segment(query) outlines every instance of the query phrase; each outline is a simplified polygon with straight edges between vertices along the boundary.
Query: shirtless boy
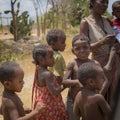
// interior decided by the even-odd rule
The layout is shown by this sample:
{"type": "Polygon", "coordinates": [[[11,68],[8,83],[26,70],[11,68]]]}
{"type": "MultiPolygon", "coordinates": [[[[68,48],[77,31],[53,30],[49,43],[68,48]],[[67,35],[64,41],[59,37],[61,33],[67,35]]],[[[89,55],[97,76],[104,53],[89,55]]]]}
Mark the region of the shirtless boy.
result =
{"type": "Polygon", "coordinates": [[[90,61],[92,62],[96,62],[94,63],[99,64],[98,62],[93,60],[89,59],[89,57],[88,57],[90,53],[90,46],[88,37],[84,36],[86,35],[81,34],[74,36],[72,40],[72,50],[73,54],[77,57],[69,61],[69,63],[67,65],[64,77],[64,82],[63,80],[64,85],[68,86],[69,88],[69,89],[67,97],[67,111],[69,116],[69,120],[79,120],[79,118],[77,118],[77,117],[73,115],[73,105],[75,97],[79,90],[80,90],[82,86],[83,85],[79,83],[81,82],[79,82],[77,73],[79,66],[86,62],[90,61]]]}
{"type": "Polygon", "coordinates": [[[103,84],[104,80],[104,73],[102,68],[98,65],[92,62],[88,62],[81,65],[78,70],[78,78],[79,80],[83,85],[84,86],[82,90],[78,92],[77,96],[76,96],[73,108],[73,113],[77,116],[81,116],[82,118],[82,120],[109,120],[109,114],[111,110],[110,107],[101,94],[96,93],[96,90],[100,90],[103,84]]]}

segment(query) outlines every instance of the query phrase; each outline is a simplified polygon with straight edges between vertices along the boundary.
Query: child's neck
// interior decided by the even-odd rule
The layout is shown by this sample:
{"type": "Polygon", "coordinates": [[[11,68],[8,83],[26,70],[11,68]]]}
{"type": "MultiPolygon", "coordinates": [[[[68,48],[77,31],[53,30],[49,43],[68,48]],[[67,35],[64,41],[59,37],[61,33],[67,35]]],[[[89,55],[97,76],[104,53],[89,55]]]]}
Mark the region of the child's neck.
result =
{"type": "Polygon", "coordinates": [[[92,91],[90,92],[95,92],[96,94],[96,89],[95,89],[90,86],[84,86],[83,90],[92,91]]]}
{"type": "Polygon", "coordinates": [[[58,49],[53,49],[54,51],[58,51],[58,49]]]}
{"type": "Polygon", "coordinates": [[[91,60],[89,58],[84,60],[77,58],[78,60],[78,62],[82,63],[89,62],[91,60]]]}
{"type": "Polygon", "coordinates": [[[47,66],[38,65],[40,66],[37,66],[41,69],[47,69],[47,66]]]}
{"type": "Polygon", "coordinates": [[[13,94],[14,93],[16,92],[8,88],[4,88],[4,91],[8,92],[13,94]]]}

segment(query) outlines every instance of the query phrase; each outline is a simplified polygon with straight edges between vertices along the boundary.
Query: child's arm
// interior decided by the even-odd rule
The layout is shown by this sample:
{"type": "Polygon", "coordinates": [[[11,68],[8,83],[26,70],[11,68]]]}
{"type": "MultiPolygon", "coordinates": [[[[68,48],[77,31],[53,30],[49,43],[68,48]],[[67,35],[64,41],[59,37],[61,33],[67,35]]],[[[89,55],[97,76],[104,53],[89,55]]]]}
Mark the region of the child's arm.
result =
{"type": "Polygon", "coordinates": [[[13,102],[14,101],[8,100],[7,99],[5,106],[8,111],[8,112],[10,119],[11,120],[30,120],[28,119],[32,118],[40,112],[45,108],[45,105],[41,103],[37,104],[37,105],[36,109],[31,112],[30,113],[25,115],[26,116],[20,117],[16,106],[13,102]]]}
{"type": "Polygon", "coordinates": [[[106,101],[104,97],[102,95],[98,94],[96,97],[98,100],[98,104],[101,111],[105,119],[105,120],[109,120],[109,116],[111,111],[111,109],[109,105],[106,101]]]}
{"type": "Polygon", "coordinates": [[[0,106],[0,113],[2,116],[2,106],[0,106]]]}
{"type": "Polygon", "coordinates": [[[25,113],[27,114],[33,111],[31,110],[33,109],[28,108],[24,108],[25,113]]]}
{"type": "Polygon", "coordinates": [[[112,47],[110,53],[109,58],[107,63],[104,67],[104,69],[108,71],[109,70],[111,70],[116,58],[115,55],[116,57],[116,51],[114,47],[112,47]]]}
{"type": "Polygon", "coordinates": [[[101,89],[99,93],[103,95],[103,97],[106,93],[108,89],[110,84],[105,74],[104,75],[104,82],[101,89]]]}
{"type": "Polygon", "coordinates": [[[72,77],[72,73],[74,65],[74,62],[70,61],[72,62],[69,62],[66,68],[66,69],[63,79],[63,83],[66,87],[70,87],[76,85],[78,85],[81,89],[83,86],[79,81],[78,79],[74,80],[69,79],[72,77]]]}
{"type": "Polygon", "coordinates": [[[58,82],[53,79],[57,79],[54,77],[57,77],[53,75],[52,72],[48,71],[46,71],[43,75],[44,77],[45,82],[46,80],[46,85],[51,93],[53,95],[57,95],[64,90],[64,86],[56,85],[55,81],[56,82],[58,82]]]}
{"type": "Polygon", "coordinates": [[[31,112],[27,114],[23,117],[21,117],[15,120],[29,120],[30,118],[34,118],[35,116],[35,115],[39,114],[39,112],[43,111],[45,109],[45,105],[42,103],[38,103],[35,109],[31,111],[31,112]]]}
{"type": "Polygon", "coordinates": [[[75,116],[79,116],[80,118],[81,114],[79,106],[80,108],[80,93],[79,91],[77,95],[76,95],[73,107],[73,113],[75,116]]]}

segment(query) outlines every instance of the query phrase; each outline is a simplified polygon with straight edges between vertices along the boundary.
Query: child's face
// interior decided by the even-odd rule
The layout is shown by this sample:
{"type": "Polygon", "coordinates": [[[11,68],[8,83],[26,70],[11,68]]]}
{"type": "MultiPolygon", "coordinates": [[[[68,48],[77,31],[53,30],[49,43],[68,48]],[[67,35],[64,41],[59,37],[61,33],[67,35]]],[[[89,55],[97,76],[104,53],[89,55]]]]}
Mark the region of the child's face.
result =
{"type": "Polygon", "coordinates": [[[120,6],[118,7],[117,8],[113,10],[112,14],[117,18],[120,19],[120,6]]]}
{"type": "Polygon", "coordinates": [[[19,67],[15,68],[15,76],[12,81],[9,82],[9,86],[10,90],[17,92],[20,92],[22,90],[24,82],[24,80],[23,82],[24,74],[23,70],[19,67]]]}
{"type": "Polygon", "coordinates": [[[104,80],[104,73],[102,68],[100,67],[98,68],[97,69],[98,75],[97,76],[95,81],[94,79],[94,85],[95,89],[100,90],[102,87],[104,80]]]}
{"type": "Polygon", "coordinates": [[[56,47],[57,50],[64,51],[66,46],[66,42],[65,44],[66,39],[61,37],[59,38],[58,39],[55,43],[56,47]]]}
{"type": "Polygon", "coordinates": [[[74,54],[75,54],[77,58],[80,58],[78,59],[85,61],[83,60],[88,60],[88,58],[90,51],[90,46],[87,41],[79,40],[78,40],[74,42],[74,45],[72,50],[74,54]]]}
{"type": "Polygon", "coordinates": [[[54,63],[53,50],[51,49],[52,50],[48,50],[48,51],[45,58],[45,62],[47,66],[51,67],[55,64],[54,63]]]}

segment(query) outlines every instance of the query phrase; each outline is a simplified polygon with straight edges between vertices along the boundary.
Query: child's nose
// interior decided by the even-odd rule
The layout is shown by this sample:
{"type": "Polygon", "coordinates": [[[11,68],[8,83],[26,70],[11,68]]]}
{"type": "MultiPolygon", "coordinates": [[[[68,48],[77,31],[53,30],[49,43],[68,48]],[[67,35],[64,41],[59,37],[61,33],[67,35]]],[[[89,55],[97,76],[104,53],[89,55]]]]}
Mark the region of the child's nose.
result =
{"type": "Polygon", "coordinates": [[[25,83],[23,79],[22,85],[23,84],[25,83]]]}
{"type": "Polygon", "coordinates": [[[81,49],[78,50],[81,52],[83,52],[85,50],[81,48],[81,49]]]}

